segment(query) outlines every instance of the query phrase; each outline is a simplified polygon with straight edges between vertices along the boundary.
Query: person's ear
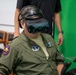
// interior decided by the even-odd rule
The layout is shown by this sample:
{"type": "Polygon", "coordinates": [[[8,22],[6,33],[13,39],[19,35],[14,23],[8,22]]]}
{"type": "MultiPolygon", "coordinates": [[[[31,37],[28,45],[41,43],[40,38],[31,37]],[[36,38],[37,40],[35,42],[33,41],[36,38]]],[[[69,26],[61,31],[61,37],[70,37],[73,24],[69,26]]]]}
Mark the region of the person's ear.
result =
{"type": "Polygon", "coordinates": [[[21,21],[21,25],[24,30],[25,24],[25,23],[22,19],[21,21]]]}

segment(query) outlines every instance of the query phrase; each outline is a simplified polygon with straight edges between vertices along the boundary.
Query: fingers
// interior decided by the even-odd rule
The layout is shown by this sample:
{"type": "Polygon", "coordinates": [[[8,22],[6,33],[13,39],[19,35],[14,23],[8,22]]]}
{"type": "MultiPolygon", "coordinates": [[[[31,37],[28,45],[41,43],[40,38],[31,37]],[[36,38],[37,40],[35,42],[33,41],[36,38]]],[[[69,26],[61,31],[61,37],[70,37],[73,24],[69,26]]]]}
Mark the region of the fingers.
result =
{"type": "Polygon", "coordinates": [[[61,32],[58,36],[58,46],[62,45],[63,41],[63,37],[61,32]]]}
{"type": "Polygon", "coordinates": [[[58,44],[59,46],[62,45],[63,42],[61,38],[58,40],[58,44]]]}

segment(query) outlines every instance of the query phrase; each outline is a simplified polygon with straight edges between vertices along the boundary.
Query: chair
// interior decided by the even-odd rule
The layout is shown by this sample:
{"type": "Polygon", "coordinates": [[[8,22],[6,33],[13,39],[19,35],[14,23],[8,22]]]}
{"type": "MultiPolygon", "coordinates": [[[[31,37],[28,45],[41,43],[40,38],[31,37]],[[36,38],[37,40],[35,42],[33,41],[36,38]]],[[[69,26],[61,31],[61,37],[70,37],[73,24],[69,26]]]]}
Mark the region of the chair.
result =
{"type": "Polygon", "coordinates": [[[4,31],[0,30],[0,43],[4,43],[3,44],[5,48],[6,42],[6,37],[7,33],[4,31]]]}
{"type": "Polygon", "coordinates": [[[14,34],[10,32],[8,32],[6,37],[6,41],[7,45],[9,42],[13,40],[13,38],[14,34]]]}

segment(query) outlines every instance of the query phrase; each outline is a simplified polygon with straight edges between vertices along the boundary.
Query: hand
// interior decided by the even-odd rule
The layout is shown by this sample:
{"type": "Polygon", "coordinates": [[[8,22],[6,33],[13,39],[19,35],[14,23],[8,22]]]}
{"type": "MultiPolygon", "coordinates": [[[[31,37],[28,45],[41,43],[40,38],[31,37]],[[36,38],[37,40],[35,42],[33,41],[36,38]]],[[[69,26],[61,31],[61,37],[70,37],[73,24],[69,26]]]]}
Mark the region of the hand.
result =
{"type": "Polygon", "coordinates": [[[63,37],[62,33],[59,33],[58,36],[58,44],[59,46],[62,45],[63,41],[63,37]]]}
{"type": "Polygon", "coordinates": [[[64,67],[64,64],[60,64],[57,66],[58,74],[59,75],[61,75],[62,68],[64,67]]]}

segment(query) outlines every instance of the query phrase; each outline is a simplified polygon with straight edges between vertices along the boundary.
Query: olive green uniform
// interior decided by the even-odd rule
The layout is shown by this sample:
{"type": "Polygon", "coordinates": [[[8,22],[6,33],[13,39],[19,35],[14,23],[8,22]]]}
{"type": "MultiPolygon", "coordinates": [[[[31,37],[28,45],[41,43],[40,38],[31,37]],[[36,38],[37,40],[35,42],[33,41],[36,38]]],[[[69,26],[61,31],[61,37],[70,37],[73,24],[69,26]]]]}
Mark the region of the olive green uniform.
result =
{"type": "Polygon", "coordinates": [[[15,39],[10,43],[8,49],[7,48],[7,52],[9,48],[9,52],[7,53],[6,51],[6,54],[2,54],[2,57],[0,59],[0,73],[5,74],[3,75],[7,75],[11,72],[9,71],[12,71],[13,69],[14,75],[58,75],[58,73],[56,67],[58,64],[63,63],[64,59],[61,53],[58,51],[54,41],[53,41],[52,37],[48,34],[46,34],[42,33],[41,35],[43,42],[44,40],[44,44],[46,47],[46,49],[49,55],[49,57],[47,60],[46,57],[41,47],[35,43],[35,42],[28,38],[27,37],[24,33],[23,31],[22,33],[19,37],[15,39]]]}

